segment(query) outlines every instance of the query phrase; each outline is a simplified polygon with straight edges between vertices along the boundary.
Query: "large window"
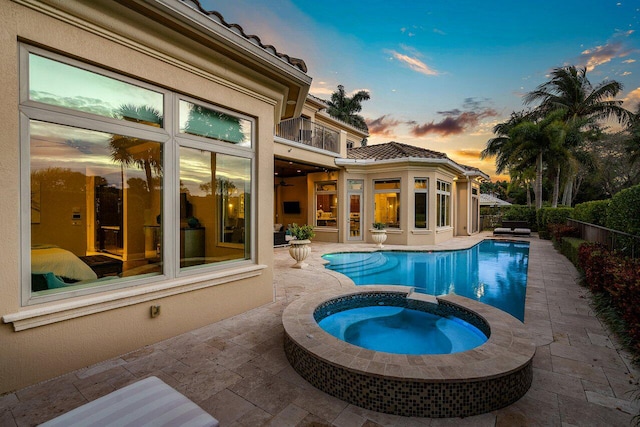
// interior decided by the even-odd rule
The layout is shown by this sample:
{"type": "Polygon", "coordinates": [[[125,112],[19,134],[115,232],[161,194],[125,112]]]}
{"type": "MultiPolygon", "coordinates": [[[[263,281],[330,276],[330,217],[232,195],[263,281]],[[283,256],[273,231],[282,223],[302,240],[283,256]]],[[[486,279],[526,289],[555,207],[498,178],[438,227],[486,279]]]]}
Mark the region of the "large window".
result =
{"type": "Polygon", "coordinates": [[[336,181],[329,181],[325,182],[317,182],[315,185],[316,211],[316,226],[323,227],[337,227],[338,198],[337,193],[337,185],[336,181]]]}
{"type": "Polygon", "coordinates": [[[400,179],[391,179],[389,180],[378,180],[374,181],[374,222],[380,222],[385,223],[388,228],[400,228],[400,206],[399,200],[400,192],[400,179]]]}
{"type": "Polygon", "coordinates": [[[437,189],[436,193],[437,201],[437,227],[447,227],[451,226],[451,183],[446,182],[438,180],[437,183],[437,189]]]}
{"type": "Polygon", "coordinates": [[[414,227],[417,229],[424,229],[428,228],[428,178],[416,178],[414,182],[414,227]]]}
{"type": "Polygon", "coordinates": [[[23,255],[24,303],[44,301],[159,280],[151,276],[175,277],[185,271],[196,272],[251,258],[251,199],[254,122],[248,117],[29,46],[22,46],[23,83],[26,88],[21,99],[23,183],[22,211],[30,213],[21,227],[25,241],[23,255]]]}

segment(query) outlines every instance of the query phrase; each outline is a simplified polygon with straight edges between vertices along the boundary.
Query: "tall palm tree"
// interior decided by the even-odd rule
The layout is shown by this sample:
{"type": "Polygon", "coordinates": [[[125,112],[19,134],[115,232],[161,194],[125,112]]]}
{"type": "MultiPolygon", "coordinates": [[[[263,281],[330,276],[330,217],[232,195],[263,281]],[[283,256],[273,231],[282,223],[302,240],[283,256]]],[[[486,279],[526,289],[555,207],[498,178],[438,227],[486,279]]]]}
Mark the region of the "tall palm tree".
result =
{"type": "Polygon", "coordinates": [[[584,125],[590,124],[595,121],[606,120],[615,117],[621,125],[626,125],[633,119],[633,114],[621,106],[623,101],[614,99],[623,89],[623,85],[615,80],[601,82],[594,87],[587,77],[586,67],[578,68],[574,66],[566,66],[553,69],[550,75],[550,80],[540,85],[533,91],[524,96],[524,101],[526,105],[539,101],[540,103],[536,110],[542,115],[555,110],[565,110],[564,120],[585,120],[584,125]]]}
{"type": "Polygon", "coordinates": [[[636,108],[636,112],[628,128],[629,136],[626,143],[626,151],[630,156],[630,160],[632,164],[640,160],[640,103],[636,108]]]}
{"type": "Polygon", "coordinates": [[[564,111],[559,111],[542,118],[537,118],[533,115],[528,113],[513,113],[509,121],[494,126],[494,132],[499,136],[489,140],[486,147],[481,153],[481,159],[492,155],[496,155],[496,171],[499,173],[507,169],[512,173],[526,172],[535,166],[535,176],[534,195],[537,209],[542,208],[542,188],[545,159],[548,159],[550,154],[559,150],[558,146],[566,136],[566,126],[561,117],[564,111]]]}
{"type": "MultiPolygon", "coordinates": [[[[563,201],[571,203],[579,168],[575,166],[577,158],[571,155],[584,143],[579,130],[595,126],[601,121],[616,118],[621,125],[627,125],[632,123],[634,115],[621,106],[623,101],[614,99],[622,89],[622,84],[616,81],[605,81],[593,86],[587,77],[586,67],[578,68],[574,66],[566,66],[552,70],[550,80],[540,85],[533,91],[524,96],[525,105],[540,101],[539,105],[534,111],[538,117],[542,117],[554,111],[563,111],[562,118],[569,128],[565,130],[570,132],[569,138],[565,139],[566,147],[556,147],[560,156],[554,156],[558,160],[565,160],[556,162],[556,185],[560,185],[559,181],[562,165],[566,168],[563,201]]],[[[558,196],[556,187],[554,187],[554,206],[556,205],[558,196]]]]}
{"type": "Polygon", "coordinates": [[[327,113],[331,116],[364,131],[368,132],[368,127],[363,117],[358,114],[362,109],[362,102],[370,99],[370,95],[367,91],[361,90],[357,92],[350,97],[346,95],[343,85],[338,85],[337,89],[338,90],[331,95],[331,99],[328,103],[327,113]]]}

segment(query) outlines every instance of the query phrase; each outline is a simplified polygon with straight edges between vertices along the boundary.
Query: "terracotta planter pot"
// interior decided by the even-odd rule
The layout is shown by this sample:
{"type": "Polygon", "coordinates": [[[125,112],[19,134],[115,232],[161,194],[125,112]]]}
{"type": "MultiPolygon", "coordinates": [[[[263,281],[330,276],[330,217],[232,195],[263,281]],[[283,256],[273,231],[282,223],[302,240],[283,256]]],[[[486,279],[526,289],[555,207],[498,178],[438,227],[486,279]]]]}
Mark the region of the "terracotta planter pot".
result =
{"type": "Polygon", "coordinates": [[[373,241],[377,244],[377,247],[381,248],[383,247],[383,243],[386,241],[387,237],[386,230],[372,229],[370,230],[372,237],[373,241]]]}
{"type": "Polygon", "coordinates": [[[289,252],[292,258],[296,260],[296,264],[291,267],[293,268],[304,268],[309,265],[303,262],[309,255],[311,251],[310,240],[297,240],[295,239],[290,241],[289,252]]]}

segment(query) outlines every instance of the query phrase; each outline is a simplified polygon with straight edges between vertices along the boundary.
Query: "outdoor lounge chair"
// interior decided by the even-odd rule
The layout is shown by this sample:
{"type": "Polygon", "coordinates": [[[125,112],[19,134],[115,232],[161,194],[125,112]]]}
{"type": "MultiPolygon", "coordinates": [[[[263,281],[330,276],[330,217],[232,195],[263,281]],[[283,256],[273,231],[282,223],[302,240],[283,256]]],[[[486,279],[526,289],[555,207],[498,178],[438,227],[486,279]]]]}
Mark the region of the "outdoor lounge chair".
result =
{"type": "Polygon", "coordinates": [[[494,229],[493,235],[496,236],[500,235],[515,236],[531,236],[531,231],[526,221],[502,221],[501,227],[494,229]]]}
{"type": "Polygon", "coordinates": [[[219,427],[218,421],[193,402],[156,377],[149,377],[106,395],[40,425],[50,427],[56,426],[65,427],[90,427],[150,426],[157,427],[162,426],[219,427]]]}

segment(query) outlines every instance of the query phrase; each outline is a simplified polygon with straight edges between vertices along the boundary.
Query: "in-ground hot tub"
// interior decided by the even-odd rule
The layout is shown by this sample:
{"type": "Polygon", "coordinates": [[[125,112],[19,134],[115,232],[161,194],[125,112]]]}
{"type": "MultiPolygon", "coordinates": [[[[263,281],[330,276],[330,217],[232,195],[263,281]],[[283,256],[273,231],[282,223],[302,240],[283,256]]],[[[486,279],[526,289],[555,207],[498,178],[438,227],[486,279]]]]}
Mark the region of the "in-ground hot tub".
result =
{"type": "Polygon", "coordinates": [[[372,286],[365,290],[343,295],[333,292],[326,292],[306,296],[295,301],[286,308],[282,318],[285,331],[285,351],[290,363],[299,374],[316,387],[347,402],[372,410],[406,416],[431,417],[462,417],[484,413],[509,405],[524,395],[531,385],[532,375],[531,361],[535,352],[535,346],[521,322],[498,309],[457,295],[449,295],[430,302],[424,295],[417,295],[415,299],[407,298],[407,293],[390,286],[372,286]],[[470,350],[449,354],[396,354],[368,349],[350,344],[327,333],[318,324],[318,319],[346,309],[380,304],[408,308],[461,319],[479,329],[488,338],[485,343],[470,350]]]}
{"type": "Polygon", "coordinates": [[[337,338],[354,345],[372,350],[391,353],[419,355],[430,354],[450,354],[469,350],[484,344],[488,338],[489,330],[488,325],[480,317],[466,313],[461,313],[467,320],[452,314],[451,306],[438,304],[435,297],[424,295],[415,295],[416,298],[409,298],[402,294],[373,294],[359,295],[357,299],[351,298],[336,298],[322,304],[314,311],[314,317],[322,329],[337,338]]]}

